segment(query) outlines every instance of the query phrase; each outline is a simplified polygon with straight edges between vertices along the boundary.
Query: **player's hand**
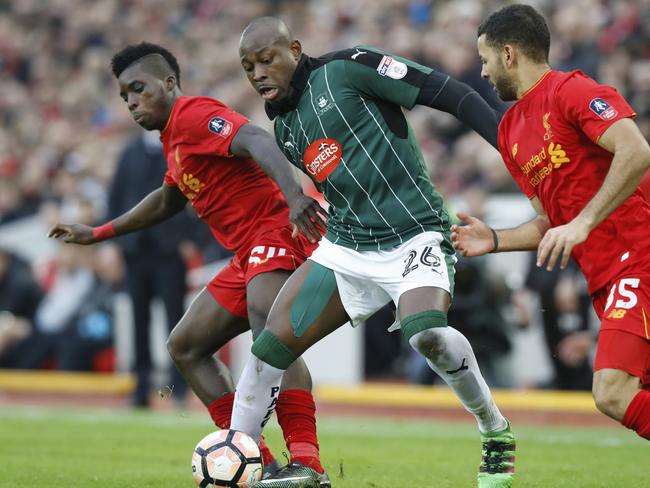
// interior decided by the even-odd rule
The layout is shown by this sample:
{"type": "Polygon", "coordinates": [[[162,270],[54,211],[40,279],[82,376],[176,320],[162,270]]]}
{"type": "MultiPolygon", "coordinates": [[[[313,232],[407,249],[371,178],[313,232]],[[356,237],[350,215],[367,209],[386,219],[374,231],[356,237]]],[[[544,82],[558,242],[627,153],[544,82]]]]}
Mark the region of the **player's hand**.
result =
{"type": "Polygon", "coordinates": [[[298,232],[302,232],[312,243],[319,242],[326,227],[327,212],[316,200],[301,193],[297,196],[288,201],[290,213],[290,221],[293,227],[292,238],[297,237],[298,232]]]}
{"type": "Polygon", "coordinates": [[[590,232],[590,228],[580,220],[575,219],[567,224],[552,228],[547,231],[541,241],[538,247],[536,266],[541,267],[548,259],[547,266],[547,270],[551,272],[560,257],[560,269],[564,269],[568,264],[571,254],[573,248],[586,240],[590,232]]]}
{"type": "Polygon", "coordinates": [[[92,244],[96,242],[93,236],[92,227],[81,224],[57,224],[48,231],[47,237],[61,240],[66,243],[83,244],[83,245],[92,244]]]}
{"type": "Polygon", "coordinates": [[[451,226],[451,236],[452,242],[456,250],[463,256],[480,256],[491,252],[494,247],[494,241],[492,232],[489,226],[479,219],[460,212],[455,215],[466,225],[459,226],[455,224],[451,226]]]}

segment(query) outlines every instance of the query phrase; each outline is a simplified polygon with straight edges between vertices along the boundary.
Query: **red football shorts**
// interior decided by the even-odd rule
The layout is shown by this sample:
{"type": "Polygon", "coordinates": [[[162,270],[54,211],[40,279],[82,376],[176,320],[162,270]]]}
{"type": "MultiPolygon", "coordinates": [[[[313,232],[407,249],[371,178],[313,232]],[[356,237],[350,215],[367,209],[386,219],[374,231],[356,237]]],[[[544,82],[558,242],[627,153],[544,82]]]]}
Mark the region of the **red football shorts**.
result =
{"type": "Polygon", "coordinates": [[[247,285],[258,274],[279,270],[295,271],[309,256],[319,243],[312,243],[300,233],[294,240],[291,236],[292,232],[291,227],[282,227],[257,237],[255,243],[248,252],[236,255],[230,261],[207,285],[207,289],[220,304],[234,315],[244,318],[248,318],[247,305],[247,285]]]}
{"type": "Polygon", "coordinates": [[[594,366],[594,371],[607,368],[621,370],[641,379],[642,385],[646,386],[650,386],[650,341],[633,334],[618,330],[609,329],[600,331],[598,340],[598,344],[594,366]]]}
{"type": "Polygon", "coordinates": [[[616,279],[595,295],[593,301],[594,307],[601,321],[601,325],[595,362],[594,370],[609,368],[622,370],[640,378],[644,384],[650,384],[650,276],[646,274],[636,276],[632,275],[616,279]]]}

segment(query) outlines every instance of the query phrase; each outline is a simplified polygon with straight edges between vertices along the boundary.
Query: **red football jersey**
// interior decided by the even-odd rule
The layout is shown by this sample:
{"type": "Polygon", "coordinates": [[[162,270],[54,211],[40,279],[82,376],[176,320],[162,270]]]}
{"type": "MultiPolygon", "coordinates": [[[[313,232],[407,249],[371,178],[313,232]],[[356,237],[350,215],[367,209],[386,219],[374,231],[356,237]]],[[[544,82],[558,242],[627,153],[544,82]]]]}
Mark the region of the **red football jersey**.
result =
{"type": "MultiPolygon", "coordinates": [[[[610,167],[613,155],[597,144],[599,137],[617,120],[636,115],[632,109],[613,87],[600,85],[580,71],[566,72],[549,71],[506,112],[499,127],[499,149],[510,172],[527,197],[539,197],[553,227],[566,224],[578,215],[600,188],[610,167]]],[[[585,274],[591,295],[622,273],[644,266],[650,269],[650,261],[647,254],[650,247],[650,207],[638,189],[623,204],[591,232],[587,240],[573,249],[572,255],[585,274]]]]}
{"type": "Polygon", "coordinates": [[[285,200],[276,184],[259,166],[253,159],[234,156],[230,152],[230,146],[234,136],[242,125],[247,123],[248,119],[217,100],[211,98],[182,96],[177,99],[165,129],[160,133],[167,162],[167,172],[164,180],[165,184],[177,186],[189,200],[200,218],[206,222],[214,235],[224,247],[238,254],[246,253],[253,244],[256,237],[270,230],[289,225],[289,211],[285,200]]]}

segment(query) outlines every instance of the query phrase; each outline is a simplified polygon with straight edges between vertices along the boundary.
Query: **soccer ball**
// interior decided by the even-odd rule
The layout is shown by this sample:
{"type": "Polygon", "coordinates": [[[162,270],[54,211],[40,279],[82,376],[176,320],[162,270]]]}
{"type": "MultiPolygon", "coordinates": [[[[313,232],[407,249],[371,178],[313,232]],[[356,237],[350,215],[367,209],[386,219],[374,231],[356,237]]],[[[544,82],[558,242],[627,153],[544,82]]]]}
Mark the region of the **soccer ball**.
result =
{"type": "Polygon", "coordinates": [[[192,456],[192,473],[197,485],[201,488],[225,487],[234,488],[248,488],[253,483],[261,479],[263,466],[259,447],[251,437],[241,432],[233,430],[221,430],[212,433],[203,438],[197,445],[192,456]]]}

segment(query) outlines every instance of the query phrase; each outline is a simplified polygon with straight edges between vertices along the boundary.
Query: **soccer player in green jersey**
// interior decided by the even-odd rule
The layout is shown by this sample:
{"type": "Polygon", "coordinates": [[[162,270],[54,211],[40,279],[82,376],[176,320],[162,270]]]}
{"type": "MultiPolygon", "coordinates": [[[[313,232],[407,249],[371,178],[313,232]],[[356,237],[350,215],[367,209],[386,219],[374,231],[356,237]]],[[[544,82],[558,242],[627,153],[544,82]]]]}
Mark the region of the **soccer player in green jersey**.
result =
{"type": "MultiPolygon", "coordinates": [[[[317,59],[306,56],[283,22],[270,16],[254,20],[243,32],[240,42],[240,62],[251,84],[265,101],[267,114],[274,120],[276,141],[291,162],[309,175],[330,205],[326,234],[309,260],[299,267],[279,293],[268,319],[265,331],[255,340],[251,356],[238,383],[231,426],[258,439],[275,406],[283,373],[306,349],[347,322],[360,323],[391,300],[397,305],[397,324],[408,341],[455,392],[467,410],[476,417],[483,442],[483,458],[478,476],[479,488],[510,488],[513,479],[515,440],[508,423],[497,408],[466,337],[446,323],[453,290],[455,254],[450,239],[450,222],[441,198],[430,181],[420,150],[401,109],[420,104],[451,113],[496,146],[499,115],[477,93],[449,76],[402,58],[365,46],[335,52],[317,59]]],[[[252,486],[261,487],[319,486],[319,472],[297,463],[291,463],[277,475],[252,486]]]]}

